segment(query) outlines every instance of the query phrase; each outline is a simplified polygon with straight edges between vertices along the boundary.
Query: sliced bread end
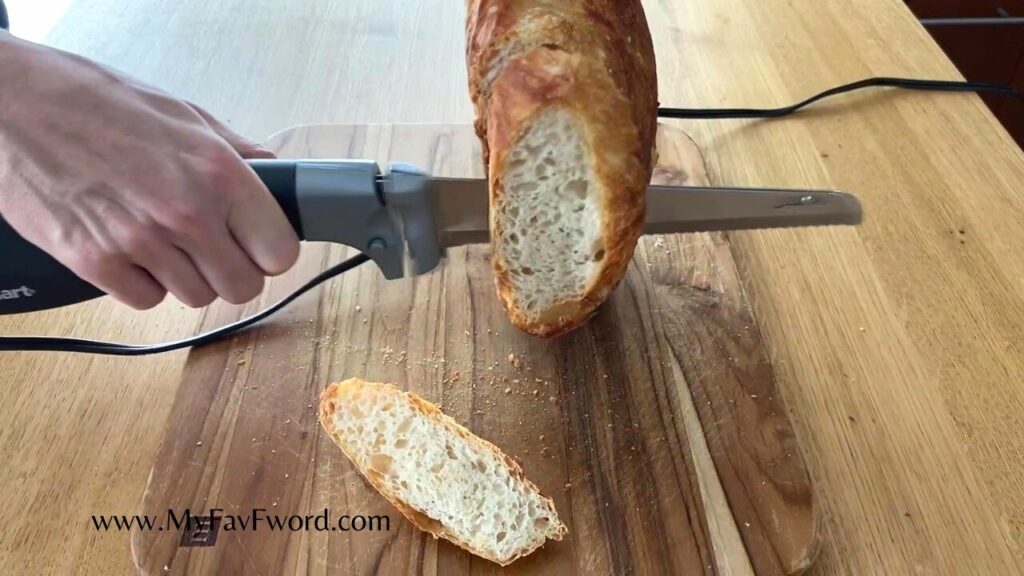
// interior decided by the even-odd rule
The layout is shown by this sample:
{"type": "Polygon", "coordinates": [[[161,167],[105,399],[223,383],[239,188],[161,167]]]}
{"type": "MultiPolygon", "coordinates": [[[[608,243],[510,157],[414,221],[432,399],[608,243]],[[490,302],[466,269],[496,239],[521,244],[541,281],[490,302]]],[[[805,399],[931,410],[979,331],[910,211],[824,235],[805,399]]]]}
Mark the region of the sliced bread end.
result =
{"type": "Polygon", "coordinates": [[[447,540],[475,554],[502,565],[507,565],[539,548],[548,539],[561,540],[568,530],[558,517],[552,500],[543,496],[515,462],[494,445],[474,435],[430,403],[411,393],[403,392],[391,384],[372,383],[355,378],[329,386],[321,395],[320,420],[323,427],[365,478],[406,517],[420,529],[447,540]]]}

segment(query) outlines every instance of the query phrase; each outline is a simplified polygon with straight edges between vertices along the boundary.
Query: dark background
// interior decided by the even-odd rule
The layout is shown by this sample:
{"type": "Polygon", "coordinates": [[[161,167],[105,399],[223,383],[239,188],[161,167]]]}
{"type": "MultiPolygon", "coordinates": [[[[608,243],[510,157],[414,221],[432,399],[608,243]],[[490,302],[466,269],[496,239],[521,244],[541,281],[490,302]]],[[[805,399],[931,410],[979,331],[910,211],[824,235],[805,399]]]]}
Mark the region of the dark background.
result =
{"type": "MultiPolygon", "coordinates": [[[[1019,91],[1024,92],[1024,25],[981,25],[979,26],[931,27],[927,29],[968,80],[1013,84],[1019,91]]],[[[919,18],[995,17],[1004,14],[1016,17],[1024,17],[1024,0],[905,0],[907,4],[919,18]]],[[[995,95],[984,95],[984,100],[1020,145],[1024,148],[1024,99],[995,95]]]]}

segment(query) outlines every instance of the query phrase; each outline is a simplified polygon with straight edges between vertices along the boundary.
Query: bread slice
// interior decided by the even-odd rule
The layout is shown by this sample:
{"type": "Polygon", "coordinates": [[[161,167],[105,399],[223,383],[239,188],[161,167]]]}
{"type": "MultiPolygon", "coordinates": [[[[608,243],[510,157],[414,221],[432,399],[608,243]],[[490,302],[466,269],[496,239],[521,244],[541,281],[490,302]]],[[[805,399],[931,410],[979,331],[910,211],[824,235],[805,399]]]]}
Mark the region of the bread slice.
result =
{"type": "Polygon", "coordinates": [[[321,425],[369,482],[418,528],[501,565],[506,565],[533,552],[548,539],[561,540],[567,529],[558,517],[552,500],[543,496],[534,484],[525,478],[520,467],[494,445],[474,435],[431,404],[411,393],[401,391],[391,384],[372,383],[354,378],[328,387],[321,395],[320,410],[321,425]]]}
{"type": "Polygon", "coordinates": [[[646,190],[653,170],[653,152],[657,121],[657,80],[653,47],[640,0],[468,0],[467,51],[471,95],[476,109],[476,129],[482,141],[490,185],[492,258],[499,296],[513,323],[529,333],[549,337],[566,333],[586,321],[623,278],[643,228],[646,190]]]}

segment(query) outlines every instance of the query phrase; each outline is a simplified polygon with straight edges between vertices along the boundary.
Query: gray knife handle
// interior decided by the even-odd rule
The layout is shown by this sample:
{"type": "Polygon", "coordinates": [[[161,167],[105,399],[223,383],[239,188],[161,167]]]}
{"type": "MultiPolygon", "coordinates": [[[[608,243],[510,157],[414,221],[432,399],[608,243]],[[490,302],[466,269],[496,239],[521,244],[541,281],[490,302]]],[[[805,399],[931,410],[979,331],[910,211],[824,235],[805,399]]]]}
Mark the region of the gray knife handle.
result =
{"type": "Polygon", "coordinates": [[[354,247],[371,257],[387,280],[426,273],[436,267],[443,255],[433,216],[434,212],[431,179],[414,165],[392,163],[387,174],[382,174],[375,162],[359,160],[300,160],[296,162],[295,184],[298,225],[306,240],[338,243],[354,247]]]}

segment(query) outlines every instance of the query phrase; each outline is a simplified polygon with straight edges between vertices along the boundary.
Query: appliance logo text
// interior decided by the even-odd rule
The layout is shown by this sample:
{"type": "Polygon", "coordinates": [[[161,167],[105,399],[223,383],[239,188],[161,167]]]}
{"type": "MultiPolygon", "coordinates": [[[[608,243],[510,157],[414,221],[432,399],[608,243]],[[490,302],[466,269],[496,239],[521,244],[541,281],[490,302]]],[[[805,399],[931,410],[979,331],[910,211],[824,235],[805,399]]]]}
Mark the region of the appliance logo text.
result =
{"type": "Polygon", "coordinates": [[[26,286],[22,286],[19,288],[0,290],[0,300],[11,300],[26,297],[31,297],[35,295],[37,291],[26,286]]]}

